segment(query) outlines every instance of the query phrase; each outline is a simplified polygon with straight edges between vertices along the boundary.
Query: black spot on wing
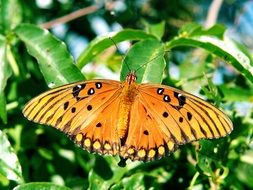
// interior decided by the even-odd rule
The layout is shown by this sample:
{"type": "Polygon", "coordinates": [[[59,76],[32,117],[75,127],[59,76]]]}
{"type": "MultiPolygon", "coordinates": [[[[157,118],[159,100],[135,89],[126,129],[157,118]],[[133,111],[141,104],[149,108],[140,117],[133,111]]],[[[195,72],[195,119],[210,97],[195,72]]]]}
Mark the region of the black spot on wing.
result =
{"type": "Polygon", "coordinates": [[[76,108],[74,107],[72,107],[71,110],[72,113],[75,113],[76,112],[76,108]]]}
{"type": "Polygon", "coordinates": [[[164,118],[167,118],[169,116],[168,112],[164,112],[163,115],[164,118]]]}
{"type": "Polygon", "coordinates": [[[164,95],[163,99],[165,103],[166,102],[170,102],[171,100],[170,96],[168,95],[164,95]]]}
{"type": "Polygon", "coordinates": [[[95,92],[94,88],[90,88],[87,93],[89,94],[87,95],[93,95],[95,92]]]}
{"type": "Polygon", "coordinates": [[[100,122],[96,124],[96,128],[97,126],[98,128],[103,126],[102,125],[100,122]]]}
{"type": "Polygon", "coordinates": [[[192,114],[189,112],[187,112],[187,117],[189,121],[192,119],[192,114]]]}
{"type": "Polygon", "coordinates": [[[68,100],[67,102],[65,102],[63,107],[65,111],[68,107],[69,105],[69,104],[68,100]]]}
{"type": "Polygon", "coordinates": [[[87,108],[88,111],[91,111],[92,110],[92,106],[90,105],[88,105],[87,108]]]}
{"type": "Polygon", "coordinates": [[[185,105],[186,101],[186,97],[183,95],[177,92],[174,92],[174,97],[178,99],[179,105],[181,107],[183,107],[185,105]]]}
{"type": "Polygon", "coordinates": [[[75,97],[78,101],[79,99],[79,97],[78,96],[81,90],[85,88],[86,84],[79,84],[75,86],[74,86],[72,90],[73,97],[75,97]]]}
{"type": "Polygon", "coordinates": [[[149,132],[146,130],[144,130],[143,134],[145,135],[149,135],[149,132]]]}
{"type": "Polygon", "coordinates": [[[162,95],[164,91],[164,88],[158,88],[157,90],[157,94],[162,95]]]}
{"type": "Polygon", "coordinates": [[[97,89],[101,89],[102,87],[102,83],[100,82],[96,82],[95,85],[97,89]]]}

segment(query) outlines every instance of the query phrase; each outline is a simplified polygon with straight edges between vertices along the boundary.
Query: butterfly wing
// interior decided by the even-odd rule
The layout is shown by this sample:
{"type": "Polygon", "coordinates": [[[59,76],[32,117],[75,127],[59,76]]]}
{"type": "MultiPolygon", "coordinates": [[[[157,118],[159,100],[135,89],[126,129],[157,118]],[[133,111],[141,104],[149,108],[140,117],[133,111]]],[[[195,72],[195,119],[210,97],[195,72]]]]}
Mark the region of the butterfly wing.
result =
{"type": "MultiPolygon", "coordinates": [[[[127,133],[126,139],[124,144],[122,144],[120,155],[124,158],[129,158],[132,160],[139,160],[148,161],[156,159],[164,155],[165,150],[165,146],[170,140],[170,134],[165,126],[161,120],[157,119],[157,116],[153,112],[151,108],[144,102],[139,97],[134,103],[132,107],[131,112],[129,126],[127,133]]],[[[173,148],[170,144],[171,152],[175,148],[173,143],[173,148]]]]}
{"type": "Polygon", "coordinates": [[[188,93],[167,86],[144,84],[138,85],[136,99],[131,105],[129,121],[127,121],[127,129],[123,139],[119,137],[117,128],[120,117],[124,117],[120,109],[122,92],[123,85],[120,82],[108,80],[96,80],[92,81],[69,84],[46,92],[31,100],[24,108],[23,113],[28,119],[38,123],[50,125],[59,129],[67,134],[79,145],[92,152],[115,155],[119,153],[122,157],[134,160],[152,160],[163,156],[167,153],[173,152],[178,145],[204,138],[216,138],[224,136],[231,132],[233,127],[231,122],[225,114],[210,104],[199,98],[188,93]]]}
{"type": "Polygon", "coordinates": [[[232,122],[230,120],[224,113],[212,105],[201,99],[195,96],[171,87],[159,85],[142,84],[138,89],[139,94],[135,102],[132,107],[128,135],[124,145],[121,150],[121,157],[129,157],[134,160],[152,160],[163,156],[167,153],[174,151],[178,145],[205,138],[216,138],[225,136],[231,132],[233,128],[232,122]]]}
{"type": "Polygon", "coordinates": [[[56,88],[48,91],[31,100],[24,108],[23,113],[28,119],[41,124],[50,125],[66,133],[79,145],[92,152],[96,152],[104,154],[108,153],[114,155],[119,151],[119,139],[116,135],[115,131],[116,123],[117,119],[111,117],[117,115],[119,104],[119,96],[121,92],[121,83],[116,81],[108,80],[94,80],[92,81],[75,83],[56,88]],[[110,113],[110,116],[106,116],[110,113]]]}

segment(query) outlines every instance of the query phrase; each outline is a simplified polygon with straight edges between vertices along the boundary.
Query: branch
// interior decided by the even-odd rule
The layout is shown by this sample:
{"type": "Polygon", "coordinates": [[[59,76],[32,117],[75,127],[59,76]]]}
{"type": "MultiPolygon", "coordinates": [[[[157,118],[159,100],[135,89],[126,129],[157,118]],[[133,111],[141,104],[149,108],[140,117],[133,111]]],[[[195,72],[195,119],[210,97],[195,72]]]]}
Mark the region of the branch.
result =
{"type": "Polygon", "coordinates": [[[94,5],[92,6],[86,7],[84,8],[71,13],[64,16],[48,22],[41,24],[40,27],[44,27],[42,28],[48,29],[60,24],[66,23],[70,21],[83,16],[94,12],[98,9],[98,6],[94,5]]]}
{"type": "Polygon", "coordinates": [[[220,8],[223,2],[223,0],[213,0],[208,11],[208,13],[207,18],[205,23],[205,27],[208,28],[214,25],[216,22],[220,8]]]}

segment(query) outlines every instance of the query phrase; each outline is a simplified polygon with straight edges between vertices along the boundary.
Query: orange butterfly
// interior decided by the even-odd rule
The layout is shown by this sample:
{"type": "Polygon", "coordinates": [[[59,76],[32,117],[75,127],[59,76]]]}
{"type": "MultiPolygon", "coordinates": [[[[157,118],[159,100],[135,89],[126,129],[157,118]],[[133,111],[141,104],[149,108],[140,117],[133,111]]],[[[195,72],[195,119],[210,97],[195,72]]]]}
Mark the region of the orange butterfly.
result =
{"type": "Polygon", "coordinates": [[[158,84],[137,84],[135,72],[130,72],[124,82],[109,80],[94,80],[74,83],[62,86],[48,91],[31,100],[24,108],[23,113],[28,119],[38,123],[50,125],[57,128],[65,133],[79,145],[91,152],[95,152],[101,154],[119,155],[126,159],[148,161],[162,157],[169,153],[174,151],[179,145],[205,138],[209,139],[223,137],[230,133],[233,128],[231,120],[221,111],[205,101],[195,96],[188,93],[171,87],[158,84]]]}

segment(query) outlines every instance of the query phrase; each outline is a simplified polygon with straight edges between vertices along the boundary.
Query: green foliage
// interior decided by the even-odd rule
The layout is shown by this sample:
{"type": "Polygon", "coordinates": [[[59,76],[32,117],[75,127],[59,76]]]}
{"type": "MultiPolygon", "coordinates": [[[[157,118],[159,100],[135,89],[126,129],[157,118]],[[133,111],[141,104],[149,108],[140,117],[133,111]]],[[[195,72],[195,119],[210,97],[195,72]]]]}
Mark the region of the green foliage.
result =
{"type": "Polygon", "coordinates": [[[4,37],[0,38],[0,63],[1,61],[0,68],[0,117],[4,123],[7,123],[6,103],[4,92],[5,87],[7,82],[7,79],[10,77],[11,73],[10,67],[8,63],[7,62],[7,55],[6,49],[7,49],[4,37]]]}
{"type": "Polygon", "coordinates": [[[22,10],[20,2],[17,0],[8,0],[10,1],[1,0],[0,4],[1,10],[0,15],[1,19],[0,23],[1,25],[0,30],[1,28],[2,32],[6,32],[6,33],[17,26],[19,24],[22,22],[22,10]]]}
{"type": "Polygon", "coordinates": [[[102,52],[107,48],[111,46],[114,46],[114,43],[111,42],[113,42],[117,43],[128,40],[142,40],[152,38],[154,38],[155,37],[142,31],[130,29],[126,29],[115,33],[109,34],[102,36],[100,36],[93,40],[89,45],[81,54],[78,59],[77,64],[77,65],[80,69],[92,60],[94,57],[95,56],[102,52]]]}
{"type": "Polygon", "coordinates": [[[200,29],[200,26],[196,26],[195,23],[193,29],[191,23],[190,26],[186,26],[180,31],[179,36],[175,37],[174,39],[166,43],[166,48],[171,49],[180,46],[190,46],[202,48],[219,57],[224,59],[226,62],[231,64],[248,79],[253,83],[253,72],[252,68],[253,64],[251,56],[249,57],[236,47],[236,45],[231,39],[225,38],[221,40],[217,38],[222,36],[224,31],[224,27],[215,26],[207,30],[200,29]]]}
{"type": "Polygon", "coordinates": [[[161,40],[162,36],[163,37],[165,29],[165,22],[163,21],[161,22],[156,24],[152,24],[146,23],[146,29],[147,33],[154,35],[157,39],[161,40]]]}
{"type": "Polygon", "coordinates": [[[22,176],[21,167],[17,157],[6,136],[1,130],[0,132],[0,140],[1,144],[0,155],[0,175],[5,177],[10,180],[13,180],[20,183],[21,182],[23,181],[22,176]]]}
{"type": "Polygon", "coordinates": [[[59,41],[55,38],[46,30],[41,29],[33,25],[29,24],[21,24],[16,27],[14,31],[20,40],[25,43],[29,53],[36,58],[39,64],[41,70],[47,83],[51,87],[53,87],[73,82],[74,82],[86,79],[84,77],[74,64],[74,60],[68,52],[66,47],[64,43],[59,41]]]}
{"type": "Polygon", "coordinates": [[[34,183],[29,183],[20,185],[14,188],[14,190],[32,190],[36,189],[47,190],[70,190],[70,188],[65,187],[51,183],[45,182],[32,182],[34,183]]]}
{"type": "Polygon", "coordinates": [[[139,83],[144,82],[161,83],[162,79],[163,72],[166,64],[164,58],[164,49],[163,44],[161,44],[158,40],[152,39],[147,39],[149,40],[145,40],[138,42],[132,46],[128,53],[125,57],[123,62],[121,71],[120,80],[123,81],[125,80],[129,71],[136,71],[137,78],[137,82],[139,83]],[[135,56],[138,55],[140,56],[135,56]]]}
{"type": "MultiPolygon", "coordinates": [[[[47,30],[40,28],[34,24],[24,24],[27,18],[33,21],[33,15],[21,1],[15,0],[6,1],[0,0],[0,189],[13,189],[17,190],[32,189],[160,189],[252,189],[253,159],[252,140],[253,134],[252,107],[248,108],[241,103],[251,103],[253,95],[253,64],[251,54],[246,48],[230,39],[224,35],[225,27],[221,25],[215,25],[207,30],[200,25],[195,23],[186,24],[180,28],[178,35],[169,37],[167,32],[168,24],[166,20],[155,24],[144,23],[146,29],[126,29],[96,37],[89,42],[87,48],[82,49],[76,64],[63,42],[47,30]],[[34,124],[26,120],[22,114],[22,109],[27,101],[50,87],[86,79],[82,72],[86,65],[97,65],[91,61],[105,65],[115,57],[119,57],[120,52],[108,51],[117,44],[128,41],[134,45],[127,52],[121,64],[121,58],[113,61],[115,67],[112,71],[117,74],[122,82],[130,70],[136,71],[139,82],[161,83],[178,87],[193,93],[200,93],[220,107],[229,115],[233,122],[235,130],[228,136],[220,139],[204,140],[183,146],[169,156],[159,160],[147,163],[126,161],[126,167],[118,167],[119,157],[103,156],[89,153],[76,146],[65,135],[53,128],[34,124]],[[213,82],[214,77],[218,72],[222,77],[222,82],[218,85],[213,82]],[[179,77],[174,77],[175,72],[172,67],[176,67],[179,77]],[[107,50],[110,54],[108,59],[104,59],[107,50]],[[228,74],[220,69],[229,70],[228,74]],[[246,109],[247,113],[240,113],[246,109]]],[[[59,12],[72,6],[69,1],[59,12]]],[[[93,76],[98,78],[99,74],[94,72],[93,76]]]]}

